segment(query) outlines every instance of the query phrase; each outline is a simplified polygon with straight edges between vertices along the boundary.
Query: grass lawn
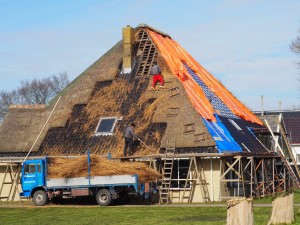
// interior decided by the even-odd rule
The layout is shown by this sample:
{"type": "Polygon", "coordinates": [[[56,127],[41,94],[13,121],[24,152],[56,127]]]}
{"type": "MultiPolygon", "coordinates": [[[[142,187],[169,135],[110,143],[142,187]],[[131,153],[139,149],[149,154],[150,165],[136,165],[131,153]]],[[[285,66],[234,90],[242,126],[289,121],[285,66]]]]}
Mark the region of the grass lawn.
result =
{"type": "MultiPolygon", "coordinates": [[[[75,225],[122,224],[153,224],[157,225],[164,224],[205,224],[209,225],[226,224],[226,207],[189,207],[185,206],[175,207],[120,207],[91,207],[87,206],[73,207],[52,207],[19,207],[1,207],[0,210],[1,214],[0,219],[0,225],[18,225],[16,224],[29,225],[41,224],[45,225],[49,224],[62,225],[75,225]]],[[[271,214],[271,207],[256,207],[254,210],[255,224],[266,224],[271,214]]],[[[300,224],[300,215],[297,213],[297,209],[295,209],[296,219],[299,222],[293,224],[300,224]]]]}
{"type": "MultiPolygon", "coordinates": [[[[153,224],[157,225],[166,224],[203,224],[211,225],[226,224],[227,211],[225,202],[221,203],[224,207],[215,206],[211,207],[206,207],[205,205],[197,206],[190,205],[172,206],[120,206],[104,207],[83,205],[61,206],[52,205],[43,207],[32,207],[29,202],[22,203],[18,202],[0,202],[0,225],[33,225],[38,224],[46,225],[50,224],[61,225],[74,225],[123,224],[153,224]]],[[[261,207],[258,205],[254,206],[254,217],[255,225],[265,225],[269,219],[271,214],[271,207],[261,207]]],[[[254,200],[255,204],[272,204],[272,197],[254,200]]],[[[295,224],[300,224],[300,218],[299,207],[295,206],[295,224]]],[[[297,190],[294,195],[294,204],[300,204],[300,194],[297,190]]]]}
{"type": "MultiPolygon", "coordinates": [[[[272,196],[258,199],[254,199],[254,203],[257,204],[272,204],[272,202],[274,198],[275,197],[270,197],[272,196]]],[[[300,192],[299,190],[295,190],[297,191],[294,191],[294,204],[300,204],[300,192]]],[[[284,193],[278,193],[278,196],[280,196],[284,195],[284,193]]]]}

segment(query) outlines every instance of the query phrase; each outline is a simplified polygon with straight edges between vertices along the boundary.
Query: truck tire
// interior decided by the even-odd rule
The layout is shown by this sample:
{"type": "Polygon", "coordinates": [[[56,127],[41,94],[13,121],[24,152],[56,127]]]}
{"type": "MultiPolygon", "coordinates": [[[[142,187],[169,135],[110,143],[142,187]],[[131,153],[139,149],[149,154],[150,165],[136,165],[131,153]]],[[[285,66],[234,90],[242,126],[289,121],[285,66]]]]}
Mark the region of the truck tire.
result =
{"type": "Polygon", "coordinates": [[[97,203],[101,206],[107,206],[111,204],[112,198],[110,191],[106,189],[101,189],[97,192],[96,197],[96,199],[97,203]]]}
{"type": "Polygon", "coordinates": [[[47,203],[48,197],[45,191],[43,190],[39,190],[35,192],[33,196],[33,202],[35,206],[43,206],[47,203]]]}

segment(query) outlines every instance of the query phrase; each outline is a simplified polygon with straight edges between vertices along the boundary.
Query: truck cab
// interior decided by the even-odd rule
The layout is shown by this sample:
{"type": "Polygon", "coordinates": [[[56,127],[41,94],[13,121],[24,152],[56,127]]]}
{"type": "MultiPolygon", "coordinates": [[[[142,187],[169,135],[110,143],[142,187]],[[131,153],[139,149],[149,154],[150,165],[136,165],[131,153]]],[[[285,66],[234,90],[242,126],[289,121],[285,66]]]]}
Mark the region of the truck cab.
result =
{"type": "Polygon", "coordinates": [[[27,160],[23,163],[22,168],[22,173],[21,180],[22,190],[23,192],[19,195],[26,197],[32,197],[32,195],[36,190],[40,189],[44,189],[45,185],[45,171],[46,159],[35,159],[31,160],[27,160]]]}

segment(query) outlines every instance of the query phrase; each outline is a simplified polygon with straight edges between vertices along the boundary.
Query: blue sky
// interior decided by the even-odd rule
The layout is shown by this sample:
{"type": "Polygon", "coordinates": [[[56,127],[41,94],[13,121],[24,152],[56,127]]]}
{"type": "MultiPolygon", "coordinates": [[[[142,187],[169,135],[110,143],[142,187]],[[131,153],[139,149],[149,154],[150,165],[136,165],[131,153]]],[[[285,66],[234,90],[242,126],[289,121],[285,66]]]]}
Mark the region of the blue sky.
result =
{"type": "Polygon", "coordinates": [[[297,79],[299,72],[296,63],[300,58],[291,52],[289,48],[290,42],[296,38],[300,25],[300,0],[229,0],[221,1],[213,0],[209,1],[199,0],[93,0],[64,0],[60,1],[48,0],[0,0],[0,90],[11,90],[18,87],[20,80],[46,77],[66,71],[72,81],[122,38],[121,28],[127,25],[135,27],[139,24],[145,23],[169,34],[187,50],[195,59],[218,79],[238,98],[252,110],[261,110],[261,95],[263,95],[265,109],[278,109],[280,100],[283,108],[289,108],[300,104],[300,83],[297,79]]]}

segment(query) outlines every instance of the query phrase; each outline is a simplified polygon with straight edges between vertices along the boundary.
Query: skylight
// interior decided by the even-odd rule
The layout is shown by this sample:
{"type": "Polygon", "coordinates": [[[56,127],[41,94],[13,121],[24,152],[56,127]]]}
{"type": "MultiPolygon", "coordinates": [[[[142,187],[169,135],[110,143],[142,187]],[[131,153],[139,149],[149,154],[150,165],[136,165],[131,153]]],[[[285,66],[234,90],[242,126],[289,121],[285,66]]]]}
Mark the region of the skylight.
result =
{"type": "Polygon", "coordinates": [[[118,119],[117,117],[101,117],[95,131],[95,135],[112,135],[114,130],[114,128],[118,119]]]}
{"type": "Polygon", "coordinates": [[[239,131],[242,131],[242,129],[234,120],[230,119],[228,119],[231,124],[239,131]]]}

